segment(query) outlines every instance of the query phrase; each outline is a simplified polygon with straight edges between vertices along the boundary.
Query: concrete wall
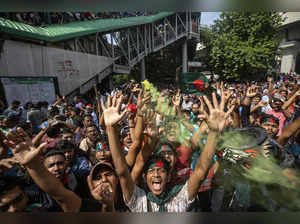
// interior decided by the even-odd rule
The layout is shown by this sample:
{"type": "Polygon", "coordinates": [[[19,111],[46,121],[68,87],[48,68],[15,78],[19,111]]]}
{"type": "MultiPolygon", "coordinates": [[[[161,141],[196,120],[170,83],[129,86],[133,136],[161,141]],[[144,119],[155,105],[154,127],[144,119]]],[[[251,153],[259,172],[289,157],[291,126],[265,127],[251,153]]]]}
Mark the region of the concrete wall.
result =
{"type": "Polygon", "coordinates": [[[2,53],[0,53],[0,76],[34,77],[38,77],[42,76],[47,77],[57,77],[60,93],[62,95],[66,95],[82,85],[109,66],[113,64],[113,59],[108,57],[92,55],[64,50],[25,43],[8,40],[4,42],[2,53]]]}
{"type": "Polygon", "coordinates": [[[297,21],[299,21],[300,19],[300,12],[287,12],[283,14],[283,17],[286,18],[284,22],[283,21],[283,25],[297,21]]]}
{"type": "Polygon", "coordinates": [[[284,14],[284,17],[287,17],[284,23],[282,24],[285,25],[290,24],[290,25],[282,27],[281,34],[282,34],[284,39],[283,40],[279,47],[281,55],[282,55],[280,72],[287,73],[291,71],[295,71],[296,61],[295,63],[296,57],[300,49],[300,42],[297,40],[300,40],[300,12],[289,12],[284,14]],[[288,39],[286,39],[286,29],[288,29],[288,39]]]}

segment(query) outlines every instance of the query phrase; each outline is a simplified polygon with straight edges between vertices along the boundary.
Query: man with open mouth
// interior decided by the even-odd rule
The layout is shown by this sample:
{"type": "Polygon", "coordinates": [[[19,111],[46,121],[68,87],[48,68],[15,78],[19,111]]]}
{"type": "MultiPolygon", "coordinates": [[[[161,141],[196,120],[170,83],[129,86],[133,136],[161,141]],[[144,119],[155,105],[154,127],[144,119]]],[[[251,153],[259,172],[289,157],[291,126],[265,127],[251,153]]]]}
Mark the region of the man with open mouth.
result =
{"type": "MultiPolygon", "coordinates": [[[[207,142],[198,160],[194,171],[186,182],[181,185],[176,185],[171,189],[167,189],[167,183],[170,179],[170,164],[164,158],[158,157],[151,157],[146,163],[143,170],[143,176],[147,186],[145,190],[137,186],[134,182],[123,155],[116,127],[119,121],[128,113],[125,111],[120,114],[120,109],[122,102],[122,98],[112,97],[108,96],[107,105],[102,102],[103,113],[111,151],[113,160],[122,190],[125,203],[132,212],[183,212],[187,211],[189,207],[196,197],[201,184],[204,180],[211,163],[214,156],[219,135],[224,130],[226,118],[230,115],[234,108],[230,108],[226,113],[224,111],[225,97],[223,92],[220,104],[218,103],[215,92],[213,95],[213,105],[205,95],[204,98],[209,110],[204,116],[210,130],[207,138],[207,142]]],[[[143,116],[142,112],[138,110],[138,116],[143,116]]]]}

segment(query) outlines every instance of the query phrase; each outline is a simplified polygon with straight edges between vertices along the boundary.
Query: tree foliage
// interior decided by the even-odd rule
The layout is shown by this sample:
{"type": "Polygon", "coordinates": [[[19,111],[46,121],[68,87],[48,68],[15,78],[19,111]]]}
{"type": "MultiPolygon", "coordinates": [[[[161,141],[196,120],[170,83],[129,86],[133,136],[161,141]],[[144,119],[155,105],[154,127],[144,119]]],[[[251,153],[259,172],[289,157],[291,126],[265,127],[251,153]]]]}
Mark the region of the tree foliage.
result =
{"type": "Polygon", "coordinates": [[[276,65],[275,57],[277,53],[278,46],[281,40],[280,36],[279,27],[282,21],[282,17],[278,13],[272,12],[259,12],[255,13],[245,12],[224,12],[212,27],[211,32],[207,32],[207,34],[210,39],[208,45],[211,46],[209,53],[209,63],[213,72],[220,75],[225,79],[238,81],[243,80],[256,79],[263,76],[270,69],[276,65]]]}

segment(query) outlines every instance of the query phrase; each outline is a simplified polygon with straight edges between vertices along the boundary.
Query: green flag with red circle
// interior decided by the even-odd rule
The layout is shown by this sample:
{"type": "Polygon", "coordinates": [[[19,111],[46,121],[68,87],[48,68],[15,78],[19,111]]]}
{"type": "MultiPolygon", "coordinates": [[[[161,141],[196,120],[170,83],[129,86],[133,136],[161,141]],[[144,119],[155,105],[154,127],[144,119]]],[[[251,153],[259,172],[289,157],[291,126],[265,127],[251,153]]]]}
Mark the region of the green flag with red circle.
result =
{"type": "Polygon", "coordinates": [[[206,94],[208,89],[209,89],[209,82],[206,76],[200,73],[194,72],[188,72],[186,73],[181,73],[179,79],[179,85],[182,93],[191,94],[201,95],[205,95],[206,94]]]}

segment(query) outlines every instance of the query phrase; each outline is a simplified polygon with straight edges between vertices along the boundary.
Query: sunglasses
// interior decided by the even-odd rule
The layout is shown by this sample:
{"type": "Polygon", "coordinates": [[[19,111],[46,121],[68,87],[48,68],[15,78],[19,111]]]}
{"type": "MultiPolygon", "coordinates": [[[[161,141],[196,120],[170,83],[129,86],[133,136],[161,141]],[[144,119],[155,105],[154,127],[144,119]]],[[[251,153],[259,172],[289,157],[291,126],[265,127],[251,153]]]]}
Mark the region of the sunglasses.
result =
{"type": "Polygon", "coordinates": [[[5,205],[4,205],[0,207],[0,211],[4,212],[8,211],[9,207],[12,205],[16,204],[20,202],[24,199],[24,194],[21,194],[19,195],[14,199],[5,205]]]}

